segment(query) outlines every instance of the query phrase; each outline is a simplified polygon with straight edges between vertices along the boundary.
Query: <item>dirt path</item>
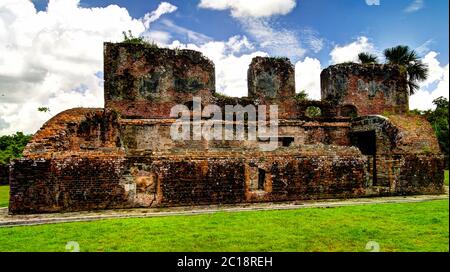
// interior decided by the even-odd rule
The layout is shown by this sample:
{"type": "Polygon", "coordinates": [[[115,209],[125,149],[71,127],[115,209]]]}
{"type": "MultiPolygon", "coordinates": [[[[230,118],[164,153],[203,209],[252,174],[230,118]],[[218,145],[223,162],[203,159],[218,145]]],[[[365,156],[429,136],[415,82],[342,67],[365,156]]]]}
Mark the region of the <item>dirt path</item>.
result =
{"type": "Polygon", "coordinates": [[[305,208],[324,208],[372,204],[395,203],[412,203],[438,200],[449,199],[448,190],[447,186],[446,194],[440,195],[425,195],[401,197],[402,196],[369,198],[349,199],[344,200],[340,199],[289,202],[283,203],[259,203],[251,204],[219,205],[162,208],[150,208],[111,210],[103,210],[84,212],[77,212],[27,215],[8,215],[7,208],[0,208],[0,227],[6,227],[71,222],[90,221],[115,218],[138,218],[164,216],[205,214],[219,212],[238,212],[249,211],[272,210],[287,210],[305,208]]]}

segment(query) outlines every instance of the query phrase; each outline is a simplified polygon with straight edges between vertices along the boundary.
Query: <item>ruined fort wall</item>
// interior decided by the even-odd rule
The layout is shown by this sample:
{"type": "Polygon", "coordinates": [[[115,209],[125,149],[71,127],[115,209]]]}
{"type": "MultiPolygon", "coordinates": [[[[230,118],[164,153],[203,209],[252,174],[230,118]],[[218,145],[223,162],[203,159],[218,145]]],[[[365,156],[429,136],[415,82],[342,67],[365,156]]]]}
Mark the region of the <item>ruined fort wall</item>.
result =
{"type": "Polygon", "coordinates": [[[104,51],[105,107],[113,109],[128,118],[169,118],[171,108],[177,104],[184,104],[192,100],[193,96],[201,97],[204,102],[209,104],[215,89],[215,75],[214,64],[199,52],[191,50],[173,50],[135,44],[115,43],[104,43],[104,51]]]}
{"type": "Polygon", "coordinates": [[[352,106],[356,108],[358,115],[363,116],[377,114],[381,115],[388,114],[398,114],[407,113],[409,108],[409,96],[406,71],[399,66],[372,64],[340,64],[331,66],[321,72],[321,90],[322,100],[329,101],[342,106],[352,106]]]}
{"type": "MultiPolygon", "coordinates": [[[[244,140],[204,140],[193,140],[192,135],[194,128],[191,127],[191,140],[172,140],[170,133],[171,126],[174,121],[169,119],[165,120],[128,120],[120,120],[121,142],[126,151],[135,150],[151,150],[158,151],[175,149],[198,150],[205,150],[217,148],[228,148],[255,149],[259,148],[260,142],[251,140],[246,137],[244,140]]],[[[348,122],[332,122],[308,121],[285,121],[280,122],[278,128],[279,146],[282,147],[318,144],[344,146],[351,146],[349,135],[351,124],[348,122]],[[283,138],[285,141],[283,145],[283,138]]],[[[223,139],[225,139],[226,128],[222,122],[218,122],[222,128],[223,139]]],[[[243,128],[248,131],[248,122],[243,128]]],[[[231,133],[235,133],[235,128],[231,133]]],[[[202,126],[205,121],[201,122],[202,126]]]]}
{"type": "Polygon", "coordinates": [[[32,138],[25,148],[23,153],[25,157],[32,158],[50,158],[54,152],[85,152],[94,151],[92,152],[114,153],[119,151],[118,147],[120,146],[117,122],[117,116],[113,111],[102,109],[92,108],[76,108],[64,111],[58,114],[45,123],[38,132],[34,134],[32,138]]]}
{"type": "Polygon", "coordinates": [[[13,213],[25,213],[48,212],[83,210],[127,207],[125,190],[120,184],[121,179],[123,158],[117,157],[73,157],[42,159],[19,159],[12,166],[12,177],[9,184],[11,189],[9,211],[13,213]]]}
{"type": "Polygon", "coordinates": [[[277,201],[334,197],[355,197],[363,194],[366,183],[364,166],[365,160],[356,148],[340,147],[306,146],[301,153],[295,150],[286,151],[244,153],[235,151],[210,153],[192,152],[188,158],[182,153],[163,153],[141,156],[113,157],[66,157],[36,160],[30,159],[22,159],[15,162],[12,169],[10,211],[15,214],[26,213],[66,211],[114,208],[147,207],[211,204],[240,203],[259,201],[277,201]]]}
{"type": "MultiPolygon", "coordinates": [[[[375,186],[374,193],[378,195],[381,194],[390,195],[395,194],[438,193],[443,192],[443,182],[444,178],[443,169],[444,161],[432,128],[430,124],[422,116],[408,115],[393,115],[388,118],[379,116],[365,117],[358,118],[353,124],[350,135],[355,133],[373,131],[377,137],[375,139],[376,155],[368,155],[368,166],[367,171],[371,181],[371,185],[375,186]],[[376,162],[376,180],[373,176],[374,159],[376,162]]],[[[371,138],[361,138],[365,143],[358,143],[352,142],[357,146],[361,144],[365,145],[370,144],[371,138]]]]}
{"type": "MultiPolygon", "coordinates": [[[[434,132],[424,118],[405,115],[408,99],[404,73],[396,66],[345,64],[331,67],[322,73],[322,101],[306,101],[295,98],[294,66],[285,58],[255,58],[249,66],[248,75],[249,95],[241,98],[221,96],[214,92],[214,64],[196,51],[160,49],[147,45],[117,44],[105,43],[105,109],[74,109],[62,112],[51,119],[36,133],[24,151],[25,158],[14,161],[11,168],[11,190],[10,213],[21,213],[73,211],[96,209],[237,203],[265,201],[285,201],[323,198],[426,193],[440,193],[443,188],[443,164],[434,132]],[[170,135],[170,127],[176,120],[169,115],[173,105],[182,104],[189,108],[193,97],[201,97],[202,105],[215,104],[224,112],[225,105],[268,105],[275,104],[279,106],[279,148],[269,152],[259,151],[259,141],[217,140],[192,140],[174,141],[170,135]],[[322,114],[316,118],[307,115],[310,106],[319,107],[322,114]],[[369,115],[396,112],[402,115],[356,117],[359,115],[369,115]],[[372,130],[374,154],[365,154],[370,148],[370,134],[372,130]],[[376,162],[377,171],[375,184],[372,170],[376,162]]],[[[208,122],[205,116],[201,122],[208,122]]]]}

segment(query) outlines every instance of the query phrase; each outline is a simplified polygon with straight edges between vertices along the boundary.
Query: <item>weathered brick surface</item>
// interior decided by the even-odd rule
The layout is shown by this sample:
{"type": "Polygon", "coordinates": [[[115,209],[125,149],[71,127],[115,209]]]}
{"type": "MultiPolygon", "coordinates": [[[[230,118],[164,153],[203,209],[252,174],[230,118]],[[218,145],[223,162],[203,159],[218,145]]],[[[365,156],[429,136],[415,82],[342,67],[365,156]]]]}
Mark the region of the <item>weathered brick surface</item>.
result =
{"type": "Polygon", "coordinates": [[[364,116],[364,115],[392,113],[406,113],[408,110],[408,93],[406,72],[401,67],[390,65],[367,64],[363,65],[351,63],[331,66],[321,72],[321,88],[322,100],[331,101],[337,105],[346,106],[354,106],[357,110],[358,115],[364,116]]]}
{"type": "Polygon", "coordinates": [[[11,196],[9,209],[11,213],[26,213],[68,211],[111,208],[132,206],[127,204],[127,196],[125,190],[120,184],[121,175],[123,171],[122,164],[124,159],[119,157],[100,157],[96,158],[84,157],[68,157],[64,158],[44,159],[21,159],[16,161],[13,166],[12,177],[10,181],[11,196]]]}
{"type": "MultiPolygon", "coordinates": [[[[250,65],[248,73],[249,96],[238,98],[214,94],[214,64],[195,51],[160,49],[139,45],[105,43],[105,109],[71,109],[58,114],[42,126],[25,149],[23,159],[13,161],[10,176],[11,190],[10,213],[30,213],[89,210],[95,209],[237,203],[383,195],[429,194],[442,192],[444,160],[432,128],[424,118],[405,114],[408,105],[404,73],[396,66],[344,64],[330,67],[322,73],[322,101],[302,101],[295,97],[294,67],[286,58],[255,58],[250,65]],[[225,105],[279,105],[278,146],[277,150],[263,152],[258,148],[262,140],[172,140],[169,128],[176,120],[169,117],[170,109],[177,104],[188,104],[195,95],[201,97],[203,106],[210,103],[218,105],[224,113],[225,105]],[[321,115],[315,118],[307,115],[309,107],[320,107],[321,115]],[[371,114],[392,113],[385,117],[371,114]]],[[[206,117],[200,123],[208,122],[206,117]]]]}
{"type": "Polygon", "coordinates": [[[125,117],[136,118],[155,118],[170,117],[170,109],[177,104],[184,104],[192,100],[193,96],[201,97],[205,103],[211,101],[215,86],[215,77],[214,64],[199,52],[188,50],[173,50],[147,47],[140,45],[117,43],[119,44],[105,43],[104,50],[105,106],[116,110],[125,117]]]}

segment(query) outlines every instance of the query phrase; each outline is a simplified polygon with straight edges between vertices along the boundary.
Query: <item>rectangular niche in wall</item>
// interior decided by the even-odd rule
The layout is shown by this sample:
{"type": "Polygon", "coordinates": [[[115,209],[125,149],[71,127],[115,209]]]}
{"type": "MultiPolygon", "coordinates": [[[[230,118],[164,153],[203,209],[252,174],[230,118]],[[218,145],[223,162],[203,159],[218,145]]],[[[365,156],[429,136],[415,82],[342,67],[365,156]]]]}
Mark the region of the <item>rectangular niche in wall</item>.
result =
{"type": "Polygon", "coordinates": [[[266,175],[266,171],[264,169],[258,168],[258,190],[263,190],[265,189],[266,175]]]}
{"type": "Polygon", "coordinates": [[[295,137],[279,137],[278,140],[281,146],[283,147],[287,147],[291,146],[295,139],[293,138],[295,137]]]}

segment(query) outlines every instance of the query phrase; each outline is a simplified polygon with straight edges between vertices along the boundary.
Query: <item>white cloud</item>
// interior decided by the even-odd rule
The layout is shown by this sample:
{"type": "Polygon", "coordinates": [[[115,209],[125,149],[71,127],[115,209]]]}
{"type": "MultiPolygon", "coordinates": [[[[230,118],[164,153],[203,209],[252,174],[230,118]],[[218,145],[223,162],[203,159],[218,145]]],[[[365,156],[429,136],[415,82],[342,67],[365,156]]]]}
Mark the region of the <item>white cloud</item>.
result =
{"type": "Polygon", "coordinates": [[[170,20],[166,19],[161,19],[161,23],[169,32],[178,34],[180,35],[189,42],[193,42],[199,44],[208,42],[213,40],[212,38],[208,36],[201,33],[196,32],[181,26],[176,25],[175,23],[170,20]]]}
{"type": "Polygon", "coordinates": [[[163,15],[169,13],[171,13],[177,10],[177,7],[169,3],[165,2],[161,2],[156,10],[146,14],[143,18],[143,21],[146,28],[149,28],[151,23],[157,20],[163,15]]]}
{"type": "Polygon", "coordinates": [[[432,39],[430,39],[426,41],[418,47],[414,49],[418,54],[422,55],[430,51],[430,44],[431,46],[434,42],[434,40],[432,39]]]}
{"type": "Polygon", "coordinates": [[[324,39],[319,37],[319,34],[315,31],[313,29],[307,28],[302,31],[303,40],[306,45],[315,53],[317,53],[321,51],[324,45],[324,39]]]}
{"type": "Polygon", "coordinates": [[[227,41],[212,41],[201,45],[189,44],[183,44],[178,41],[174,41],[169,47],[176,48],[174,47],[193,49],[201,52],[215,63],[216,83],[216,90],[217,92],[231,96],[240,97],[247,95],[247,71],[252,59],[257,56],[267,56],[268,54],[262,51],[250,52],[254,47],[245,36],[233,36],[227,41]]]}
{"type": "Polygon", "coordinates": [[[368,38],[363,36],[357,38],[357,40],[349,44],[341,46],[337,45],[334,48],[330,53],[331,59],[331,63],[334,64],[346,62],[358,62],[358,54],[362,52],[366,52],[378,54],[375,49],[374,45],[370,42],[368,38]]]}
{"type": "Polygon", "coordinates": [[[258,18],[252,18],[248,17],[239,19],[245,30],[258,44],[261,49],[267,51],[272,55],[277,56],[286,56],[292,58],[299,58],[305,55],[306,50],[303,48],[296,32],[286,29],[277,27],[270,19],[258,18]]]}
{"type": "MultiPolygon", "coordinates": [[[[129,30],[136,35],[145,31],[144,19],[133,19],[126,9],[113,5],[102,8],[84,8],[79,6],[79,0],[50,0],[46,11],[37,12],[31,1],[21,0],[1,0],[0,5],[0,61],[0,134],[9,134],[18,131],[33,133],[49,118],[49,114],[36,112],[39,106],[50,107],[52,115],[69,108],[81,106],[86,107],[103,107],[103,92],[102,79],[95,75],[103,70],[103,41],[122,41],[122,31],[129,30]]],[[[159,9],[153,16],[159,16],[171,9],[159,9]]],[[[153,32],[162,40],[169,40],[162,33],[153,32]]]]}
{"type": "Polygon", "coordinates": [[[409,13],[415,12],[422,9],[424,6],[424,1],[422,0],[414,0],[409,6],[404,9],[404,12],[409,13]]]}
{"type": "Polygon", "coordinates": [[[321,100],[320,79],[320,74],[322,70],[320,60],[313,58],[307,57],[302,61],[298,61],[295,65],[295,73],[296,91],[299,92],[305,90],[308,95],[309,99],[317,100],[321,100]]]}
{"type": "MultiPolygon", "coordinates": [[[[296,32],[276,25],[276,21],[269,17],[277,15],[284,15],[289,13],[296,7],[296,0],[201,0],[198,6],[201,8],[219,10],[231,10],[231,16],[239,21],[246,32],[252,39],[256,41],[259,46],[262,50],[267,51],[272,55],[279,56],[285,56],[297,59],[303,56],[306,51],[303,47],[296,32]]],[[[320,51],[324,42],[311,32],[310,32],[305,43],[315,52],[320,51]]]]}
{"type": "Polygon", "coordinates": [[[143,37],[147,40],[154,42],[158,44],[165,44],[169,43],[172,37],[172,36],[169,32],[153,30],[151,30],[142,34],[143,37]]]}
{"type": "Polygon", "coordinates": [[[199,4],[200,9],[201,8],[219,10],[230,10],[232,16],[236,18],[253,17],[268,17],[276,15],[285,15],[291,12],[295,8],[296,4],[296,0],[201,0],[199,4]]]}
{"type": "Polygon", "coordinates": [[[130,29],[135,36],[140,34],[161,44],[175,47],[188,48],[200,51],[216,63],[216,91],[233,96],[247,96],[247,69],[254,56],[268,56],[266,52],[256,51],[254,46],[246,36],[234,36],[225,41],[214,41],[207,36],[176,25],[172,21],[162,20],[168,31],[146,29],[145,24],[149,25],[163,14],[173,11],[174,7],[163,4],[156,10],[139,19],[131,18],[126,9],[113,5],[103,8],[80,8],[78,0],[51,0],[46,11],[38,13],[30,1],[22,0],[11,0],[0,4],[0,66],[0,134],[9,134],[18,131],[33,133],[48,119],[59,112],[74,107],[103,107],[103,83],[101,73],[103,66],[103,41],[122,41],[122,31],[130,29]],[[194,42],[189,44],[183,44],[177,41],[170,42],[175,34],[184,35],[187,41],[194,42]],[[36,111],[39,106],[45,106],[51,109],[51,113],[43,113],[36,111]]]}
{"type": "Polygon", "coordinates": [[[421,83],[421,89],[414,94],[410,98],[410,109],[426,110],[436,108],[433,104],[433,100],[441,96],[445,97],[449,100],[449,64],[442,66],[436,58],[439,55],[435,52],[431,51],[421,60],[428,65],[429,69],[429,76],[427,80],[421,83]]]}
{"type": "Polygon", "coordinates": [[[379,6],[380,4],[380,0],[365,0],[366,4],[372,6],[372,5],[379,6]]]}

